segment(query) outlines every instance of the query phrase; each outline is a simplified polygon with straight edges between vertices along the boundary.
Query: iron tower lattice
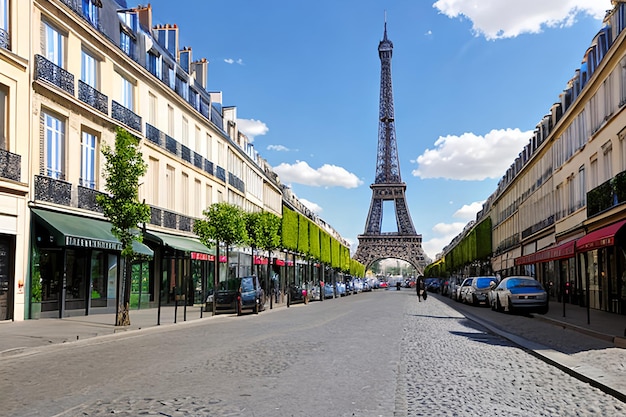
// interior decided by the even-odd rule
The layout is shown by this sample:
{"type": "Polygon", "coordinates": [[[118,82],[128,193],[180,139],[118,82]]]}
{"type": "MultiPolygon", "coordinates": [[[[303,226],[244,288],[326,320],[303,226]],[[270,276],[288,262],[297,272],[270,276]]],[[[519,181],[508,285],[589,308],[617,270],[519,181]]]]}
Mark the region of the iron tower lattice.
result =
{"type": "Polygon", "coordinates": [[[406,184],[402,182],[401,178],[396,137],[391,70],[391,62],[393,51],[393,43],[387,38],[387,25],[385,20],[383,40],[379,43],[378,50],[381,63],[381,79],[380,86],[378,143],[375,182],[369,186],[372,190],[372,198],[364,233],[358,236],[359,244],[354,258],[368,267],[374,262],[381,259],[390,258],[402,259],[413,265],[419,274],[423,273],[424,267],[429,263],[429,259],[425,255],[421,245],[422,239],[421,235],[416,233],[405,198],[406,184]],[[382,233],[383,207],[383,201],[394,201],[397,232],[382,233]]]}

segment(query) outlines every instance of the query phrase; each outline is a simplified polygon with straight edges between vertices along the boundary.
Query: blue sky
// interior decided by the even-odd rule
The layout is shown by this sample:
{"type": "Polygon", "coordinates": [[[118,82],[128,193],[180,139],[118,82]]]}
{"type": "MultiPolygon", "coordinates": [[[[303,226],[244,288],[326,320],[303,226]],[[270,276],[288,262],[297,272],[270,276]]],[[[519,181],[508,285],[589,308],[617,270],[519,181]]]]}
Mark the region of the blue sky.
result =
{"type": "MultiPolygon", "coordinates": [[[[612,8],[610,0],[395,0],[322,0],[305,2],[284,0],[151,0],[154,24],[178,24],[180,33],[180,47],[192,47],[193,59],[206,58],[209,62],[208,91],[222,91],[224,106],[236,106],[240,129],[251,138],[257,151],[272,165],[283,183],[289,185],[300,200],[331,225],[356,248],[358,234],[363,233],[372,195],[369,186],[374,180],[377,147],[380,64],[377,48],[382,37],[386,15],[388,37],[394,44],[392,71],[397,141],[402,179],[407,185],[407,201],[416,231],[422,235],[424,251],[432,259],[474,218],[507,169],[530,138],[531,134],[571,79],[594,35],[600,30],[605,11],[612,8]]],[[[382,231],[395,231],[394,212],[385,207],[382,231]]]]}

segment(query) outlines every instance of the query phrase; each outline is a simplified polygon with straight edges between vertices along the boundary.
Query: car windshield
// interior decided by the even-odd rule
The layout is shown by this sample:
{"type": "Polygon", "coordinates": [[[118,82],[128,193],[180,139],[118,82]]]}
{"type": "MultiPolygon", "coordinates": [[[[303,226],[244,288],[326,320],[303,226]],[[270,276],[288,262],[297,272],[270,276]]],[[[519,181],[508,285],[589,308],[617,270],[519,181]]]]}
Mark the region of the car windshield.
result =
{"type": "Polygon", "coordinates": [[[490,285],[494,280],[495,279],[489,278],[477,278],[476,281],[476,287],[481,289],[486,288],[488,288],[490,285]]]}
{"type": "Polygon", "coordinates": [[[248,277],[246,278],[242,278],[241,284],[241,288],[242,292],[245,292],[254,291],[254,286],[253,279],[252,277],[248,277]]]}
{"type": "Polygon", "coordinates": [[[521,287],[534,288],[542,288],[540,283],[538,281],[529,279],[512,279],[509,283],[509,288],[517,288],[521,287]]]}

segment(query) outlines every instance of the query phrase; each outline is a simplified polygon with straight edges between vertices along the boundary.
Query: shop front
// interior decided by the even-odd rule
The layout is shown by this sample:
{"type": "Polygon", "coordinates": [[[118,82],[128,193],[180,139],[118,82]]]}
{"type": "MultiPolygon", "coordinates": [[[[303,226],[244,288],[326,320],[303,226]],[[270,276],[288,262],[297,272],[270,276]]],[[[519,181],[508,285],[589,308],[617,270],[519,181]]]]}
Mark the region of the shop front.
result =
{"type": "MultiPolygon", "coordinates": [[[[117,305],[117,293],[118,283],[122,273],[121,244],[111,231],[111,223],[97,219],[78,216],[64,213],[33,208],[33,242],[31,246],[31,300],[30,317],[63,317],[101,313],[114,313],[117,305]]],[[[146,245],[134,241],[133,246],[138,259],[151,257],[154,253],[146,245]]]]}
{"type": "Polygon", "coordinates": [[[210,249],[203,244],[195,237],[170,234],[158,231],[147,231],[145,235],[145,242],[155,251],[154,264],[155,273],[148,276],[154,277],[147,286],[152,297],[150,306],[155,307],[162,305],[201,305],[205,303],[207,296],[213,289],[213,282],[215,262],[214,249],[210,249]]]}
{"type": "Polygon", "coordinates": [[[14,264],[15,242],[15,236],[0,234],[0,321],[5,320],[11,320],[13,317],[13,288],[14,264]]]}
{"type": "Polygon", "coordinates": [[[591,232],[576,241],[576,249],[578,253],[579,273],[579,285],[583,290],[582,304],[587,303],[590,308],[621,314],[626,314],[626,255],[624,250],[626,243],[626,219],[591,232]]]}

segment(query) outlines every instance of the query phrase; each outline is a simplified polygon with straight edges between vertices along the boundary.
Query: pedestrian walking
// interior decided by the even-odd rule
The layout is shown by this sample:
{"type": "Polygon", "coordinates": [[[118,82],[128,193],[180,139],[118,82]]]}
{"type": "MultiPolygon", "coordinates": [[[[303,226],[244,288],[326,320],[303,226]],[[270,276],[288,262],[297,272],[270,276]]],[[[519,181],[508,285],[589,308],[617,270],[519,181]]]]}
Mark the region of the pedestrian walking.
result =
{"type": "Polygon", "coordinates": [[[416,287],[418,302],[421,302],[422,297],[423,297],[425,301],[426,297],[426,291],[424,282],[422,278],[418,278],[417,282],[416,287]]]}

